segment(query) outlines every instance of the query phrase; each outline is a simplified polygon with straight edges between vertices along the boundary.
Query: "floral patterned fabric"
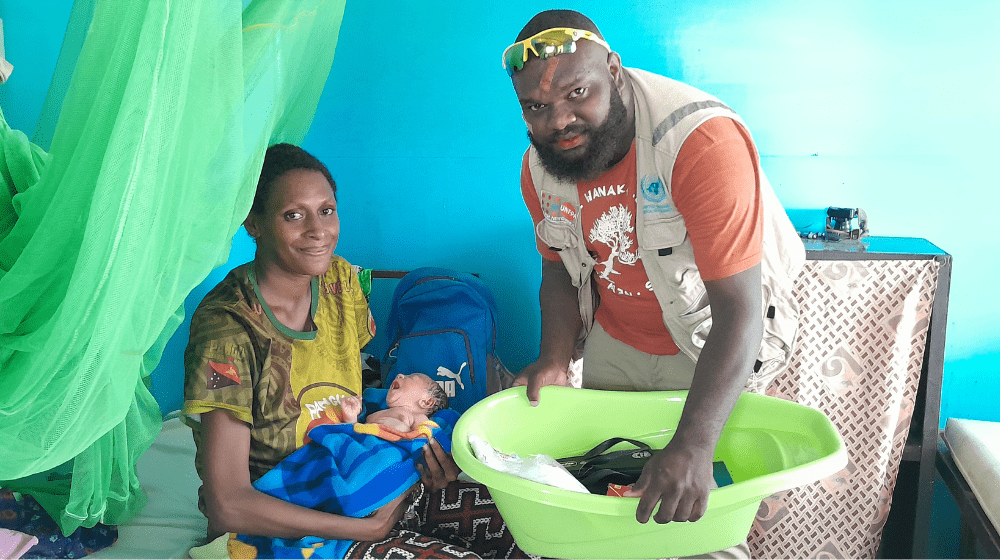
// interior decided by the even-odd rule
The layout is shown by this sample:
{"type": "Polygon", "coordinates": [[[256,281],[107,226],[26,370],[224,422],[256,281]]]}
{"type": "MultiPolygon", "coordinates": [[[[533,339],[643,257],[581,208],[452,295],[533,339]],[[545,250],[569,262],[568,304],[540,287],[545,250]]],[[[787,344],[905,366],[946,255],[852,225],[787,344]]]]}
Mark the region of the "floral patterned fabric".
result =
{"type": "Polygon", "coordinates": [[[98,524],[90,528],[80,527],[67,537],[62,534],[57,524],[35,499],[27,495],[17,495],[3,487],[0,491],[0,528],[9,529],[37,537],[39,542],[26,551],[22,558],[81,558],[111,545],[118,539],[117,527],[98,524]]]}

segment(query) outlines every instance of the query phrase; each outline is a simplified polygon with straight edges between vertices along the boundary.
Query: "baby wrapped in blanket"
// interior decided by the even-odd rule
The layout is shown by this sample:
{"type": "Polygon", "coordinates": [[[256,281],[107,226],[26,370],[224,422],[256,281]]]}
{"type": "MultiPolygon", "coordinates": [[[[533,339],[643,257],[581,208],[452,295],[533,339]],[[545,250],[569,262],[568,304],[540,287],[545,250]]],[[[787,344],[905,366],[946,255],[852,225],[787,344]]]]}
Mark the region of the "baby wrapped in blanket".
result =
{"type": "MultiPolygon", "coordinates": [[[[368,414],[366,421],[372,428],[355,427],[356,430],[389,439],[393,437],[404,438],[419,437],[421,427],[430,420],[429,416],[448,407],[448,396],[437,383],[424,374],[416,373],[408,375],[398,374],[387,391],[385,398],[386,407],[368,414]]],[[[362,399],[358,397],[348,397],[340,402],[340,408],[344,415],[344,422],[356,423],[362,410],[362,399]]]]}
{"type": "MultiPolygon", "coordinates": [[[[448,408],[448,397],[435,382],[424,374],[398,375],[388,389],[367,389],[362,396],[343,399],[339,405],[326,408],[322,417],[309,427],[305,444],[254,483],[257,489],[272,496],[303,506],[331,513],[355,517],[366,516],[405,492],[419,480],[418,464],[422,463],[422,449],[433,436],[447,453],[451,451],[451,433],[459,414],[448,408]],[[365,423],[357,423],[364,410],[369,410],[365,423]]],[[[342,558],[352,541],[328,540],[311,537],[295,540],[260,537],[240,534],[231,539],[228,547],[231,557],[342,558]]]]}

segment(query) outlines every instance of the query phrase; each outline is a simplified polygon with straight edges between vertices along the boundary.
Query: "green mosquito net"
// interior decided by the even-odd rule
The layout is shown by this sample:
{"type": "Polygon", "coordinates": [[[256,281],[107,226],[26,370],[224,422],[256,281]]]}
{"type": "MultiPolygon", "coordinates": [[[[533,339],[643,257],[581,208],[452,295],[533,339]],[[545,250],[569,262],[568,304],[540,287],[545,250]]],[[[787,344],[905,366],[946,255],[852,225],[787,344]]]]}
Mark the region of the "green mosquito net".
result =
{"type": "Polygon", "coordinates": [[[300,143],[305,137],[330,70],[346,0],[254,0],[160,0],[153,2],[77,0],[34,143],[0,119],[0,298],[0,485],[35,496],[68,534],[79,526],[123,522],[146,503],[135,474],[136,461],[160,431],[161,415],[147,384],[164,346],[182,320],[184,297],[227,257],[230,241],[249,209],[266,146],[279,141],[300,143]]]}

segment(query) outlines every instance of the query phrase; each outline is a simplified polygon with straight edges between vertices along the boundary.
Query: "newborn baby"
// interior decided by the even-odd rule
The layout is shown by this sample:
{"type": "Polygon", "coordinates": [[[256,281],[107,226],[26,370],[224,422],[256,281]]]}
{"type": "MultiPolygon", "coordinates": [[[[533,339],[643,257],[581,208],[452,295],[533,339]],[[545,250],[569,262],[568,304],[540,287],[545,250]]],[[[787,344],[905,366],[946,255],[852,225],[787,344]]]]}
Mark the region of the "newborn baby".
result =
{"type": "MultiPolygon", "coordinates": [[[[388,390],[386,397],[387,408],[369,414],[365,423],[376,423],[406,434],[415,429],[420,423],[428,420],[434,413],[448,407],[448,396],[440,386],[426,375],[419,373],[406,375],[400,374],[396,376],[388,390]]],[[[347,423],[356,423],[362,408],[362,397],[355,396],[342,399],[341,407],[347,423]]]]}

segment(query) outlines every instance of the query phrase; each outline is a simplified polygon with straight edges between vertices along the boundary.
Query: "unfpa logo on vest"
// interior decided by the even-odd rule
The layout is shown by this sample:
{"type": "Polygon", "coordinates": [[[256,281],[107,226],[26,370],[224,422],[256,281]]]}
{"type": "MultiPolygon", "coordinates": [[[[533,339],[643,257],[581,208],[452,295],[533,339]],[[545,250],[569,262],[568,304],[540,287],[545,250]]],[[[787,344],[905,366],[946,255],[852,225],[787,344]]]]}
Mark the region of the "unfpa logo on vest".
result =
{"type": "Polygon", "coordinates": [[[449,398],[456,397],[456,384],[461,390],[465,390],[464,384],[461,377],[461,372],[467,366],[467,362],[463,362],[460,367],[459,372],[456,373],[443,366],[439,366],[436,374],[440,377],[445,377],[449,380],[435,380],[440,385],[449,398]]]}
{"type": "Polygon", "coordinates": [[[571,222],[575,221],[576,217],[576,210],[574,206],[568,203],[563,203],[560,207],[560,212],[563,218],[571,222]]]}

